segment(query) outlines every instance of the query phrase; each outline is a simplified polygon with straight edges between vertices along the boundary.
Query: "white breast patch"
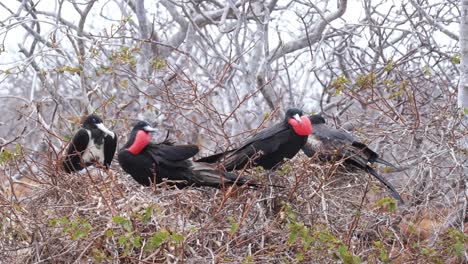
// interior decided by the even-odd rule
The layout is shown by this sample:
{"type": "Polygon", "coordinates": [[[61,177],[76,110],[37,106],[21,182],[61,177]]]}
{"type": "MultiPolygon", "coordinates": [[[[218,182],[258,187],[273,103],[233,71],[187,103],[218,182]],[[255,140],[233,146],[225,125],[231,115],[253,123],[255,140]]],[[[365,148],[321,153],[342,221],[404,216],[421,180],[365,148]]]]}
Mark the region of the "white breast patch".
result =
{"type": "Polygon", "coordinates": [[[87,147],[82,156],[84,162],[90,162],[95,161],[104,162],[104,144],[100,145],[100,146],[95,144],[93,139],[91,137],[91,133],[88,129],[87,132],[89,137],[89,141],[87,147]]]}

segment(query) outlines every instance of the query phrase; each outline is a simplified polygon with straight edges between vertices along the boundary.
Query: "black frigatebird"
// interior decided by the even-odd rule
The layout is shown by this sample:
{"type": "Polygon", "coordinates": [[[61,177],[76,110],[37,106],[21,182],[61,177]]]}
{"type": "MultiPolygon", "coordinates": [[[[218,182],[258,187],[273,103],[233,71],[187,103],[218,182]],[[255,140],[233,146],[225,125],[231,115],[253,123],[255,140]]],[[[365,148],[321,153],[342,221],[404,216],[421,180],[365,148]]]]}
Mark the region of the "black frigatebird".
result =
{"type": "Polygon", "coordinates": [[[155,131],[146,121],[139,121],[134,127],[127,142],[118,154],[118,160],[124,171],[128,173],[139,183],[148,187],[152,183],[158,184],[167,179],[169,184],[174,184],[179,188],[183,188],[189,186],[208,186],[218,188],[224,184],[229,185],[235,184],[240,185],[246,184],[250,186],[257,186],[257,184],[247,182],[247,179],[225,171],[219,170],[210,164],[201,162],[195,162],[187,160],[197,154],[199,150],[196,145],[175,145],[171,142],[167,140],[161,143],[155,143],[151,142],[151,133],[155,131]]]}
{"type": "Polygon", "coordinates": [[[87,166],[93,165],[97,162],[102,163],[107,169],[111,163],[116,150],[117,140],[116,134],[105,127],[101,118],[93,114],[85,118],[81,128],[75,134],[68,148],[67,154],[63,162],[63,168],[68,173],[80,170],[87,166]]]}
{"type": "Polygon", "coordinates": [[[363,170],[372,175],[376,178],[389,189],[391,195],[400,202],[404,202],[401,197],[394,187],[373,169],[370,165],[373,163],[380,163],[390,167],[396,168],[396,166],[385,160],[380,158],[378,154],[372,150],[365,144],[359,141],[346,131],[340,130],[327,126],[324,118],[320,115],[310,115],[309,118],[314,129],[314,130],[307,142],[302,149],[305,154],[309,157],[317,155],[320,160],[325,161],[334,161],[343,160],[344,164],[363,170]]]}
{"type": "Polygon", "coordinates": [[[196,161],[212,163],[220,162],[227,171],[242,169],[246,166],[261,166],[265,169],[271,169],[283,163],[285,158],[290,159],[297,154],[307,141],[308,135],[312,134],[312,127],[310,121],[303,113],[301,109],[292,108],[287,110],[285,117],[283,121],[271,127],[262,130],[246,141],[242,143],[240,147],[199,159],[196,161]]]}

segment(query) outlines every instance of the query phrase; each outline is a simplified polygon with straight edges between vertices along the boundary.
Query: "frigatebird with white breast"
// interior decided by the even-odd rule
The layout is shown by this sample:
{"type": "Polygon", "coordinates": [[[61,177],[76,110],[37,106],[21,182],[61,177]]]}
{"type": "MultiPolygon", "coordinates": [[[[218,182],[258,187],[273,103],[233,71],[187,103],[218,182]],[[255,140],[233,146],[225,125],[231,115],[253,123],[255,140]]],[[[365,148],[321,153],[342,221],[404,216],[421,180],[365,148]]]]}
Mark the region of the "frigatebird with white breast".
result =
{"type": "Polygon", "coordinates": [[[68,148],[67,153],[63,162],[63,167],[66,172],[69,173],[82,170],[85,167],[99,163],[103,164],[107,169],[111,163],[116,150],[117,142],[117,137],[115,133],[105,127],[102,120],[99,116],[92,114],[85,118],[81,128],[75,134],[68,148]]]}

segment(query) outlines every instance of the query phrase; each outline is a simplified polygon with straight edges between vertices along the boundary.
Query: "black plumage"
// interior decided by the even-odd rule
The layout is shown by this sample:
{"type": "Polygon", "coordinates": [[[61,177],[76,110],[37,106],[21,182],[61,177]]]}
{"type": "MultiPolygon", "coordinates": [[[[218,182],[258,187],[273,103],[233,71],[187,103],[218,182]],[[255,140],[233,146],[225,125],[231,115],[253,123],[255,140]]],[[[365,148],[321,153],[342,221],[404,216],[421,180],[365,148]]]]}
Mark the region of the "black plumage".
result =
{"type": "Polygon", "coordinates": [[[378,154],[372,150],[365,144],[361,142],[345,131],[332,128],[326,125],[323,117],[319,115],[311,115],[309,118],[314,129],[313,133],[309,137],[307,144],[304,145],[302,149],[305,154],[309,157],[316,155],[320,160],[327,161],[334,161],[343,160],[345,165],[348,165],[363,170],[377,178],[380,182],[386,186],[392,196],[399,201],[402,202],[402,198],[393,186],[373,169],[370,165],[373,163],[380,163],[395,168],[396,166],[380,158],[378,154]]]}
{"type": "Polygon", "coordinates": [[[63,168],[68,173],[81,170],[85,167],[92,165],[98,162],[102,164],[107,168],[110,166],[117,146],[117,138],[116,134],[105,127],[101,118],[96,115],[90,115],[85,118],[81,128],[76,132],[68,148],[67,153],[63,162],[63,168]]]}
{"type": "Polygon", "coordinates": [[[227,171],[242,169],[246,166],[261,166],[265,169],[271,169],[283,163],[285,158],[290,159],[294,157],[306,143],[308,136],[311,133],[312,129],[309,119],[303,115],[302,110],[292,108],[287,110],[285,119],[272,127],[264,129],[246,141],[242,143],[240,147],[225,152],[219,153],[198,160],[196,161],[212,163],[220,162],[227,171]]]}
{"type": "Polygon", "coordinates": [[[156,144],[151,142],[151,132],[155,131],[146,121],[141,121],[136,124],[131,133],[128,141],[123,148],[119,151],[118,158],[121,167],[128,173],[139,183],[148,187],[152,183],[159,184],[166,178],[168,183],[173,184],[180,188],[191,186],[208,186],[218,188],[225,184],[230,185],[235,184],[240,185],[247,184],[253,186],[257,184],[249,183],[245,177],[239,177],[232,173],[216,169],[213,165],[201,162],[195,162],[188,160],[200,151],[196,145],[175,145],[168,141],[156,144]]]}

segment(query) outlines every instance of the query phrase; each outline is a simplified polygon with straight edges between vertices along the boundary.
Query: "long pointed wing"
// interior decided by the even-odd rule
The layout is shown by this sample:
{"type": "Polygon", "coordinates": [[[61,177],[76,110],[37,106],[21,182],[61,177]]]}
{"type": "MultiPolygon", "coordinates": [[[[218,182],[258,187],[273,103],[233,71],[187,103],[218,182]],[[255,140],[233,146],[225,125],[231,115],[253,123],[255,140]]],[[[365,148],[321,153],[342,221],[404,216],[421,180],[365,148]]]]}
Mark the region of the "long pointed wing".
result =
{"type": "Polygon", "coordinates": [[[194,145],[171,145],[162,143],[160,144],[151,144],[145,148],[153,157],[160,157],[166,160],[171,161],[182,161],[190,158],[197,154],[199,150],[198,146],[194,145]]]}
{"type": "Polygon", "coordinates": [[[357,141],[351,134],[344,131],[329,127],[327,125],[321,124],[322,125],[317,125],[313,127],[313,135],[321,139],[326,139],[335,141],[340,143],[341,144],[353,144],[353,142],[357,142],[357,141]]]}
{"type": "Polygon", "coordinates": [[[239,150],[248,146],[252,144],[253,143],[261,141],[277,136],[277,135],[287,131],[289,129],[287,125],[285,125],[283,121],[269,128],[264,129],[247,140],[243,142],[239,148],[236,149],[239,150]]]}
{"type": "Polygon", "coordinates": [[[261,149],[265,152],[272,152],[276,150],[282,143],[281,139],[285,139],[284,134],[288,132],[288,128],[283,122],[277,124],[272,127],[268,128],[262,130],[245,141],[237,148],[229,150],[225,152],[218,153],[196,160],[198,162],[214,163],[222,161],[226,164],[240,164],[245,162],[254,155],[258,153],[256,152],[261,149]],[[268,143],[264,143],[264,141],[270,139],[268,143]],[[271,139],[274,137],[275,139],[271,139]]]}
{"type": "Polygon", "coordinates": [[[104,138],[104,165],[107,167],[109,167],[113,159],[113,157],[115,153],[117,145],[117,136],[114,131],[114,137],[112,137],[108,135],[104,138]]]}
{"type": "Polygon", "coordinates": [[[63,162],[63,166],[66,172],[68,173],[82,169],[81,160],[81,155],[84,151],[88,145],[90,139],[87,130],[81,129],[76,132],[68,148],[66,157],[63,162]]]}
{"type": "Polygon", "coordinates": [[[195,161],[197,162],[214,163],[218,162],[218,161],[222,160],[223,157],[236,150],[237,149],[233,149],[225,152],[218,153],[208,156],[201,158],[195,161]]]}
{"type": "Polygon", "coordinates": [[[70,145],[68,149],[67,155],[73,155],[78,153],[82,153],[86,148],[90,140],[88,132],[84,129],[81,129],[77,131],[77,132],[74,136],[70,145]]]}
{"type": "Polygon", "coordinates": [[[391,195],[398,201],[402,203],[403,203],[403,201],[400,195],[392,185],[381,176],[373,169],[371,167],[367,166],[365,170],[376,178],[389,190],[391,195]]]}
{"type": "Polygon", "coordinates": [[[241,185],[247,183],[248,179],[244,177],[239,177],[235,174],[216,169],[213,165],[201,162],[191,162],[191,168],[194,173],[192,179],[195,182],[200,185],[209,186],[219,186],[223,184],[229,185],[234,183],[237,178],[237,185],[241,185]]]}
{"type": "MultiPolygon", "coordinates": [[[[368,162],[373,162],[378,159],[379,156],[365,144],[360,142],[349,133],[323,125],[318,125],[314,128],[314,132],[309,141],[315,140],[321,144],[321,152],[327,155],[335,155],[338,159],[338,157],[350,159],[355,164],[363,168],[367,165],[368,162]]],[[[316,147],[320,144],[307,144],[309,145],[303,148],[304,153],[309,156],[312,153],[316,153],[311,150],[319,151],[319,150],[312,147],[316,147]]]]}
{"type": "Polygon", "coordinates": [[[256,136],[257,140],[250,140],[250,143],[226,156],[222,161],[225,167],[228,171],[235,169],[242,169],[249,161],[266,156],[277,151],[280,147],[282,145],[288,144],[292,131],[286,128],[284,129],[276,129],[262,136],[258,137],[256,136]]]}

